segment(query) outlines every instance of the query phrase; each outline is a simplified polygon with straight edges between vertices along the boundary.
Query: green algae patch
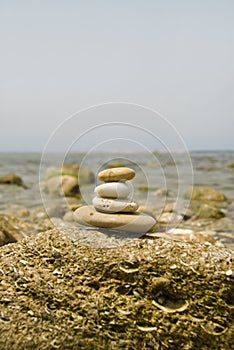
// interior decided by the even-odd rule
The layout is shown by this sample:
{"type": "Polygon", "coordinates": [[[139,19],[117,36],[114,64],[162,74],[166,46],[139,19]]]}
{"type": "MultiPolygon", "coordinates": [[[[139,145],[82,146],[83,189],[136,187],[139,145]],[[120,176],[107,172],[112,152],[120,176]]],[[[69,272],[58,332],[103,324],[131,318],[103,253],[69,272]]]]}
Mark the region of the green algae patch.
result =
{"type": "Polygon", "coordinates": [[[156,190],[156,187],[141,186],[138,186],[137,190],[138,189],[140,191],[144,191],[144,192],[156,190]]]}
{"type": "Polygon", "coordinates": [[[122,161],[118,161],[119,160],[115,161],[112,161],[107,164],[108,168],[124,167],[126,166],[122,161]]]}
{"type": "Polygon", "coordinates": [[[233,264],[231,251],[206,244],[188,243],[162,239],[138,239],[118,248],[95,248],[84,245],[53,229],[33,236],[16,243],[2,247],[0,251],[0,276],[1,280],[0,295],[1,310],[0,317],[0,349],[10,350],[41,349],[159,349],[230,349],[234,346],[232,329],[234,304],[233,264]]]}

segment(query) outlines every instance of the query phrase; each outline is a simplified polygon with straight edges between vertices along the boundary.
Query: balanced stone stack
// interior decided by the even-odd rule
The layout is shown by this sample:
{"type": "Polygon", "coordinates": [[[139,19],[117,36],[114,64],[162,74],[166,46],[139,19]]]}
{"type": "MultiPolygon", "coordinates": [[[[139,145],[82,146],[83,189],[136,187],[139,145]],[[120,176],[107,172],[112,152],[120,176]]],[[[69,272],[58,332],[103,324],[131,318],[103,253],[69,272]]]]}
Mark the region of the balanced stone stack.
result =
{"type": "Polygon", "coordinates": [[[93,199],[93,206],[84,206],[79,208],[75,211],[75,215],[79,223],[86,225],[102,228],[118,229],[124,231],[144,234],[150,230],[155,225],[156,221],[152,216],[142,213],[137,212],[138,204],[132,200],[130,195],[132,191],[133,187],[130,180],[132,180],[135,176],[135,170],[125,167],[118,168],[112,168],[101,171],[98,175],[99,180],[103,181],[105,183],[95,187],[95,193],[96,195],[93,199]]]}

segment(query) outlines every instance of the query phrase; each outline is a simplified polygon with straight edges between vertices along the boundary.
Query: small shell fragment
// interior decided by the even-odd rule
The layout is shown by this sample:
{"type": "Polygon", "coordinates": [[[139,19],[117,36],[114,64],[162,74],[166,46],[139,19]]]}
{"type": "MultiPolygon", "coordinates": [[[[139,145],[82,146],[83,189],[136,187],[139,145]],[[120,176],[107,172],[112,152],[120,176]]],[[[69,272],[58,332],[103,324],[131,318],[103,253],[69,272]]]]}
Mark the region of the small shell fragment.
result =
{"type": "Polygon", "coordinates": [[[21,263],[25,265],[28,263],[26,260],[20,260],[21,263]]]}
{"type": "Polygon", "coordinates": [[[138,272],[139,270],[139,268],[127,268],[129,269],[122,267],[120,264],[119,269],[124,272],[129,274],[138,272]]]}
{"type": "Polygon", "coordinates": [[[181,306],[176,307],[176,306],[172,308],[173,307],[164,306],[158,303],[154,300],[153,299],[152,304],[160,309],[165,312],[170,313],[181,312],[187,309],[187,308],[189,304],[186,300],[181,306]]]}
{"type": "Polygon", "coordinates": [[[226,332],[227,331],[227,327],[225,327],[219,324],[210,322],[204,325],[201,325],[201,326],[204,330],[206,333],[214,335],[220,335],[226,332]]]}
{"type": "Polygon", "coordinates": [[[158,328],[153,326],[151,327],[146,327],[137,325],[137,328],[142,331],[146,332],[150,332],[158,330],[156,329],[158,328]]]}
{"type": "Polygon", "coordinates": [[[229,270],[226,271],[226,276],[231,276],[233,272],[230,268],[229,270]]]}
{"type": "Polygon", "coordinates": [[[126,311],[122,309],[118,308],[117,311],[123,315],[130,315],[131,313],[131,311],[126,311]]]}
{"type": "Polygon", "coordinates": [[[169,267],[172,269],[176,269],[178,267],[176,266],[178,265],[174,264],[169,267]]]}

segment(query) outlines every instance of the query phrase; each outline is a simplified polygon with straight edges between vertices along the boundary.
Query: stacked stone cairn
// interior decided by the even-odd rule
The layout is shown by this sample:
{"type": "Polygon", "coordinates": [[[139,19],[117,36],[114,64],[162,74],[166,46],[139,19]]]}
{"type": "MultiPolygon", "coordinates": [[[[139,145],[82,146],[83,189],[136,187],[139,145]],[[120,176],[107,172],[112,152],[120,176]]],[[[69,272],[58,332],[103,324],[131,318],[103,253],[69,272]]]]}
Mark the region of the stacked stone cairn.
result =
{"type": "Polygon", "coordinates": [[[98,175],[99,180],[103,181],[103,184],[96,186],[95,191],[95,196],[93,199],[93,206],[82,206],[75,211],[76,220],[81,224],[101,228],[115,229],[124,231],[144,234],[152,229],[156,222],[154,218],[147,214],[137,212],[138,204],[131,199],[130,197],[133,187],[130,181],[135,177],[135,170],[125,167],[120,167],[118,168],[112,168],[101,171],[98,175]]]}

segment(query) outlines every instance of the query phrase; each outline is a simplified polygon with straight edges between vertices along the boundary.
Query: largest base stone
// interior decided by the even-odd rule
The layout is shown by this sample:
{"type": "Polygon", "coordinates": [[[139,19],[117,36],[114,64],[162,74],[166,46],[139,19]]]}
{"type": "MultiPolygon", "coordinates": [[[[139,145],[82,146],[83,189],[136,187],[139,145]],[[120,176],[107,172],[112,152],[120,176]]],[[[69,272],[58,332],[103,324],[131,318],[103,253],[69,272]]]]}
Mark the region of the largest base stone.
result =
{"type": "Polygon", "coordinates": [[[155,225],[156,221],[152,216],[142,213],[115,213],[113,214],[109,213],[97,212],[93,206],[83,206],[79,208],[74,212],[76,218],[78,222],[84,225],[88,225],[101,228],[107,228],[118,229],[124,231],[137,233],[141,233],[143,234],[149,231],[155,225]]]}

